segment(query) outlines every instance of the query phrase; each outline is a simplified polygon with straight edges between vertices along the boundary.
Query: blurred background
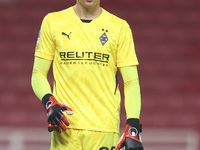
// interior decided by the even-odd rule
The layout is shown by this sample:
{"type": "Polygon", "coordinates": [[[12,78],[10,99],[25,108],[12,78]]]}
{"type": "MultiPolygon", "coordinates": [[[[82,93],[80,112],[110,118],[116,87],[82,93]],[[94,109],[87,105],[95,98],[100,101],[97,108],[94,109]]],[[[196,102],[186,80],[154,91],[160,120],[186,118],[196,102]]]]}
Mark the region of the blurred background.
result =
{"type": "MultiPolygon", "coordinates": [[[[140,64],[138,67],[142,97],[142,106],[141,121],[143,125],[143,132],[142,134],[145,150],[199,150],[200,120],[199,116],[200,114],[200,0],[144,0],[140,1],[132,0],[101,0],[101,6],[110,12],[126,20],[130,24],[134,38],[136,51],[140,64]]],[[[0,150],[48,150],[50,142],[50,135],[47,131],[46,124],[46,113],[41,103],[34,94],[31,87],[31,76],[34,57],[34,51],[41,23],[44,17],[47,13],[64,9],[75,4],[75,0],[0,0],[0,119],[0,150]]],[[[121,131],[123,131],[125,124],[125,113],[122,99],[121,126],[121,131]]],[[[119,84],[122,92],[123,90],[122,79],[119,84]]]]}

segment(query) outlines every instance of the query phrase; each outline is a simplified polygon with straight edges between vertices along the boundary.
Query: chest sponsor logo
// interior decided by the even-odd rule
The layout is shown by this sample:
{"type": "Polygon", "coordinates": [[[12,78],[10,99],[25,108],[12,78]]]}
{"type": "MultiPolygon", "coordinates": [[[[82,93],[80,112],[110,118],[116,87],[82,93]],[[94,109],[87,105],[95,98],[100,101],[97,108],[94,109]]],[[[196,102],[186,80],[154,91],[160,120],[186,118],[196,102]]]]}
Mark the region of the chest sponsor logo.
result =
{"type": "Polygon", "coordinates": [[[109,61],[110,57],[110,56],[111,55],[102,53],[96,52],[60,52],[61,65],[62,64],[74,64],[91,65],[97,65],[108,66],[109,61]]]}

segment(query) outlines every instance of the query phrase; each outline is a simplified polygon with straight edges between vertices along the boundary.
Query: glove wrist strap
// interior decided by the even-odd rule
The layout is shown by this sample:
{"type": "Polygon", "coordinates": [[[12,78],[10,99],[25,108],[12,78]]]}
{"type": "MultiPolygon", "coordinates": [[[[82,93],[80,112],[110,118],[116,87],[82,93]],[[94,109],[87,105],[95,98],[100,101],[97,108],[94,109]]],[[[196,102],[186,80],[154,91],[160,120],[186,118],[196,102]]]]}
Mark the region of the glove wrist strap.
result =
{"type": "Polygon", "coordinates": [[[47,94],[43,96],[45,97],[42,98],[42,103],[45,109],[46,109],[46,105],[49,100],[50,97],[54,95],[51,94],[47,94]]]}
{"type": "Polygon", "coordinates": [[[135,127],[141,134],[142,130],[142,123],[141,125],[139,119],[131,118],[127,119],[126,125],[127,124],[129,124],[131,127],[135,127]]]}

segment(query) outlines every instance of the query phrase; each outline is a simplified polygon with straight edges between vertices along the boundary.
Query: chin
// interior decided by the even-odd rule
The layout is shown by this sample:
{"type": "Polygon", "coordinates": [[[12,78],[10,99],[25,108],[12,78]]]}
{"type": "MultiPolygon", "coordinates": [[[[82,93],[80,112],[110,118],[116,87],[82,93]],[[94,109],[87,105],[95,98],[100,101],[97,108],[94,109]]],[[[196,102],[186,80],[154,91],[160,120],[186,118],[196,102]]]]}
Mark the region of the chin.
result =
{"type": "Polygon", "coordinates": [[[86,8],[90,8],[95,6],[99,4],[98,1],[94,0],[85,0],[84,3],[84,4],[86,8]]]}
{"type": "Polygon", "coordinates": [[[92,3],[87,3],[86,1],[85,6],[87,8],[93,7],[96,6],[92,3]]]}

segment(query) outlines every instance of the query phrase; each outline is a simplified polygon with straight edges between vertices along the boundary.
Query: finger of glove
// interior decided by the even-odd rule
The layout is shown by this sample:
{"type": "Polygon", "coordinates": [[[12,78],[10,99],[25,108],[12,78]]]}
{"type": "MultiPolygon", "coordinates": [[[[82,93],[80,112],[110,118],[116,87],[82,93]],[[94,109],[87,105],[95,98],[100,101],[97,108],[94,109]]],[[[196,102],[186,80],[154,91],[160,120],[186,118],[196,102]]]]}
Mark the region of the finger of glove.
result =
{"type": "Polygon", "coordinates": [[[60,112],[58,113],[58,117],[55,117],[54,119],[56,124],[56,125],[59,125],[61,129],[62,129],[63,131],[66,131],[67,128],[66,126],[69,126],[70,123],[69,123],[68,119],[64,115],[62,112],[60,112]],[[64,122],[64,124],[61,122],[61,119],[64,122]],[[61,118],[60,115],[62,115],[61,118]],[[59,118],[58,117],[59,117],[59,118]],[[60,118],[60,119],[59,119],[60,118]]]}
{"type": "Polygon", "coordinates": [[[123,145],[117,145],[117,148],[116,146],[115,150],[119,150],[123,148],[125,146],[123,145]]]}
{"type": "Polygon", "coordinates": [[[73,113],[73,112],[72,108],[66,105],[62,104],[61,107],[62,105],[61,110],[66,112],[68,115],[72,115],[73,113]]]}
{"type": "Polygon", "coordinates": [[[61,122],[60,121],[59,127],[64,131],[66,131],[67,127],[61,122]]]}
{"type": "Polygon", "coordinates": [[[120,138],[120,139],[117,145],[115,150],[119,150],[125,146],[125,135],[123,134],[120,138]]]}
{"type": "Polygon", "coordinates": [[[53,130],[53,126],[50,119],[49,121],[48,119],[48,132],[52,132],[53,130]]]}
{"type": "Polygon", "coordinates": [[[62,114],[61,119],[64,123],[65,125],[69,126],[70,124],[68,120],[65,116],[66,115],[62,114]]]}
{"type": "Polygon", "coordinates": [[[61,117],[59,113],[58,115],[54,116],[53,120],[55,124],[55,125],[59,126],[61,121],[61,117]]]}
{"type": "MultiPolygon", "coordinates": [[[[118,150],[122,149],[125,145],[125,142],[123,142],[123,143],[118,145],[117,148],[118,146],[118,150]]],[[[117,150],[117,149],[116,148],[116,150],[117,150]]]]}
{"type": "Polygon", "coordinates": [[[54,128],[57,132],[61,133],[61,129],[59,127],[55,122],[53,119],[52,123],[54,128]]]}
{"type": "MultiPolygon", "coordinates": [[[[61,119],[58,118],[58,117],[56,117],[54,118],[54,122],[55,122],[56,126],[60,127],[63,131],[66,131],[67,128],[66,125],[69,126],[69,122],[66,117],[62,114],[61,119]],[[64,124],[60,121],[63,120],[63,122],[66,123],[64,124]],[[66,125],[65,124],[66,124],[66,125]]],[[[57,131],[58,131],[58,130],[57,131]]]]}
{"type": "Polygon", "coordinates": [[[56,119],[57,121],[56,122],[58,126],[60,124],[60,120],[62,120],[63,121],[65,125],[69,126],[69,124],[70,124],[68,120],[63,113],[59,111],[57,115],[58,119],[56,119]],[[59,118],[59,123],[58,121],[59,118]]]}
{"type": "Polygon", "coordinates": [[[119,150],[125,146],[125,143],[122,139],[117,145],[115,149],[115,150],[119,150]]]}

